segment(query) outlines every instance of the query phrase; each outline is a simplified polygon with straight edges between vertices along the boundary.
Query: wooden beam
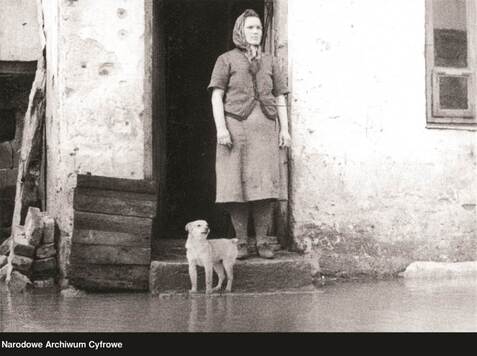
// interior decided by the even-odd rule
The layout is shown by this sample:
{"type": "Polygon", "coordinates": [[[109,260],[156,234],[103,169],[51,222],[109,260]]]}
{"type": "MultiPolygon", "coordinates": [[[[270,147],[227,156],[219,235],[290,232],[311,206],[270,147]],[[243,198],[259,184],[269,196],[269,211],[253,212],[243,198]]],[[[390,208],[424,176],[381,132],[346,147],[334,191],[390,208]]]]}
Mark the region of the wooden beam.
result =
{"type": "Polygon", "coordinates": [[[152,194],[128,192],[87,188],[81,187],[75,189],[74,207],[75,211],[93,212],[116,215],[143,217],[153,218],[156,214],[156,195],[152,194]]]}
{"type": "Polygon", "coordinates": [[[74,197],[74,224],[68,277],[72,285],[82,289],[103,290],[148,290],[149,268],[151,257],[151,239],[153,220],[156,213],[157,194],[154,180],[136,180],[78,174],[74,197]]]}
{"type": "MultiPolygon", "coordinates": [[[[43,140],[43,130],[45,118],[46,106],[46,62],[44,56],[41,56],[38,61],[37,69],[30,93],[28,107],[24,120],[22,136],[22,142],[18,167],[18,171],[15,196],[15,203],[12,221],[12,236],[15,236],[17,227],[23,225],[29,206],[40,206],[38,190],[42,156],[43,140]]],[[[10,240],[10,251],[8,263],[11,267],[15,254],[12,252],[14,247],[13,239],[10,240]]],[[[10,286],[12,279],[11,269],[9,269],[6,279],[8,285],[10,286]]],[[[42,40],[43,46],[44,50],[45,44],[42,40]]]]}
{"type": "Polygon", "coordinates": [[[151,258],[151,253],[150,248],[118,246],[90,245],[76,243],[72,243],[72,247],[70,261],[72,265],[85,264],[95,264],[118,265],[142,265],[149,266],[151,258]]]}
{"type": "Polygon", "coordinates": [[[150,237],[152,229],[152,224],[153,220],[148,218],[120,216],[96,213],[82,212],[76,211],[74,215],[74,230],[93,230],[102,231],[121,232],[135,234],[140,238],[150,237]]]}
{"type": "Polygon", "coordinates": [[[144,89],[144,93],[143,97],[145,102],[143,119],[144,139],[144,178],[150,180],[154,179],[153,170],[153,149],[154,145],[153,140],[153,89],[152,91],[153,83],[153,29],[154,25],[153,10],[154,3],[153,0],[145,0],[144,3],[145,14],[144,57],[145,72],[144,89]]]}
{"type": "Polygon", "coordinates": [[[71,284],[79,288],[87,290],[96,291],[94,292],[101,291],[147,291],[149,287],[149,282],[146,280],[132,280],[104,279],[93,277],[72,277],[70,280],[71,284]]]}
{"type": "Polygon", "coordinates": [[[147,282],[149,278],[149,266],[139,265],[115,265],[93,264],[77,264],[71,267],[70,274],[72,279],[82,278],[89,279],[111,280],[134,281],[138,280],[147,282]]]}
{"type": "Polygon", "coordinates": [[[40,58],[30,94],[28,109],[25,115],[21,148],[16,189],[15,205],[12,224],[13,228],[22,224],[29,206],[37,206],[39,202],[38,189],[43,145],[43,126],[45,118],[46,98],[46,70],[44,58],[40,58]]]}
{"type": "Polygon", "coordinates": [[[106,190],[122,191],[139,193],[143,193],[156,194],[156,186],[154,180],[137,180],[127,179],[108,177],[88,175],[79,174],[77,177],[77,187],[86,188],[92,188],[106,190]]]}
{"type": "Polygon", "coordinates": [[[73,239],[75,243],[94,245],[128,246],[131,247],[141,247],[150,248],[151,244],[150,235],[139,236],[135,234],[120,232],[115,232],[92,230],[78,230],[74,229],[74,237],[73,239]]]}

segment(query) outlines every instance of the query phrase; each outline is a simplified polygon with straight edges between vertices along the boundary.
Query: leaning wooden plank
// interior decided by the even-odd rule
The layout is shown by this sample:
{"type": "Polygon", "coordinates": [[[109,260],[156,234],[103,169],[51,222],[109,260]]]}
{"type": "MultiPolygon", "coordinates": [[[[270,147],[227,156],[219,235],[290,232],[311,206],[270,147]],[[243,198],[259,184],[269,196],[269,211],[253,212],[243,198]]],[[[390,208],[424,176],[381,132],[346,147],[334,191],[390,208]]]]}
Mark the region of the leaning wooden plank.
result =
{"type": "Polygon", "coordinates": [[[71,253],[71,264],[97,264],[142,265],[149,265],[151,260],[151,249],[142,247],[109,246],[95,245],[90,245],[73,243],[71,253]]]}
{"type": "Polygon", "coordinates": [[[85,188],[75,188],[74,205],[74,209],[78,211],[94,212],[117,215],[129,216],[146,217],[153,218],[156,214],[156,196],[153,194],[127,192],[98,189],[85,188]]]}
{"type": "MultiPolygon", "coordinates": [[[[45,120],[46,106],[46,64],[45,53],[46,43],[43,22],[42,12],[38,11],[39,35],[41,46],[41,54],[38,59],[35,76],[30,93],[27,111],[24,117],[23,124],[22,136],[15,195],[15,203],[12,220],[12,236],[15,236],[17,227],[23,225],[29,206],[40,206],[41,200],[39,188],[41,175],[43,143],[43,129],[45,120]]],[[[12,290],[15,290],[15,278],[15,274],[11,275],[12,268],[9,268],[7,273],[6,280],[12,290]]],[[[14,244],[14,239],[10,239],[10,252],[7,266],[12,267],[13,260],[15,256],[13,252],[14,244]]]]}
{"type": "Polygon", "coordinates": [[[140,193],[156,194],[156,185],[155,181],[149,180],[139,180],[127,179],[108,177],[88,175],[83,175],[81,174],[77,176],[77,187],[102,189],[107,190],[124,191],[140,193]]]}
{"type": "MultiPolygon", "coordinates": [[[[38,59],[35,77],[30,94],[28,108],[24,118],[24,123],[22,135],[22,140],[16,185],[14,210],[12,220],[12,235],[15,235],[17,226],[23,225],[29,206],[38,206],[41,204],[39,191],[41,171],[41,166],[43,143],[43,128],[45,119],[46,101],[46,67],[45,58],[42,56],[38,59]]],[[[11,266],[14,254],[9,253],[9,263],[11,266]]],[[[10,251],[14,248],[13,239],[10,239],[10,251]]],[[[8,275],[6,280],[10,280],[10,275],[8,275]]]]}
{"type": "Polygon", "coordinates": [[[29,206],[38,206],[39,202],[39,193],[38,189],[39,185],[43,143],[43,127],[45,118],[46,98],[45,94],[46,90],[46,72],[45,61],[43,56],[39,58],[35,77],[30,94],[28,108],[24,118],[24,122],[16,188],[15,204],[12,222],[12,227],[22,225],[29,206]]]}
{"type": "Polygon", "coordinates": [[[10,252],[10,243],[12,240],[12,238],[10,237],[8,238],[0,244],[0,256],[4,255],[8,255],[10,252]]]}
{"type": "Polygon", "coordinates": [[[70,278],[99,279],[110,280],[139,281],[149,281],[149,265],[113,265],[91,264],[73,264],[70,268],[70,278]]]}
{"type": "MultiPolygon", "coordinates": [[[[152,232],[152,224],[153,220],[148,218],[132,217],[110,215],[97,213],[81,212],[76,211],[74,214],[74,230],[93,230],[102,231],[121,232],[135,234],[142,239],[143,238],[150,237],[152,232]]],[[[73,242],[75,238],[73,235],[73,242]]]]}
{"type": "Polygon", "coordinates": [[[88,230],[74,230],[74,236],[73,241],[77,243],[93,245],[104,245],[121,246],[140,247],[151,248],[151,240],[149,235],[144,235],[142,236],[134,234],[121,232],[116,232],[92,230],[88,230]]]}

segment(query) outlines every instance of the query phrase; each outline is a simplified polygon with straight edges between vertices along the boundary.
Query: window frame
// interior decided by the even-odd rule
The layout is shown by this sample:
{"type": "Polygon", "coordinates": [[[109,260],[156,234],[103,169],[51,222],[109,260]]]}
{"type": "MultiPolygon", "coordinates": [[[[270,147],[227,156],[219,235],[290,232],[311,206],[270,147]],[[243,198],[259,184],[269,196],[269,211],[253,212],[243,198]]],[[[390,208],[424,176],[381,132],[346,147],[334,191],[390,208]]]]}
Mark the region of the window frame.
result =
{"type": "Polygon", "coordinates": [[[477,100],[476,93],[476,70],[477,66],[476,59],[476,35],[477,31],[476,0],[465,0],[466,8],[467,54],[467,67],[463,68],[445,67],[435,66],[434,59],[434,37],[433,14],[433,0],[426,0],[426,75],[427,127],[432,128],[467,129],[477,130],[477,125],[476,104],[477,100]],[[468,98],[469,108],[465,110],[459,109],[444,109],[440,108],[439,83],[439,78],[444,75],[447,76],[462,76],[468,78],[468,98]]]}

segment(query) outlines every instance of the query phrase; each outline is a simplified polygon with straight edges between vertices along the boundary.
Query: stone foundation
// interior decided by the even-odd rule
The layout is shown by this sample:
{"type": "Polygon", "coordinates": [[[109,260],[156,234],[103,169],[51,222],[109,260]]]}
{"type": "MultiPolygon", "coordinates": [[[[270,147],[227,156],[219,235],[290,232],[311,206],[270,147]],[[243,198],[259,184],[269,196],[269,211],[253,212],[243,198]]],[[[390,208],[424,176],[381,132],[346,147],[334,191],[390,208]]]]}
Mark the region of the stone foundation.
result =
{"type": "Polygon", "coordinates": [[[56,249],[54,245],[54,220],[45,213],[40,212],[39,208],[29,208],[28,213],[26,217],[24,226],[17,226],[13,229],[14,233],[9,241],[10,248],[8,251],[8,258],[5,256],[0,256],[0,279],[5,278],[9,290],[13,292],[22,292],[32,287],[42,288],[54,286],[58,275],[58,271],[56,257],[56,249]]]}

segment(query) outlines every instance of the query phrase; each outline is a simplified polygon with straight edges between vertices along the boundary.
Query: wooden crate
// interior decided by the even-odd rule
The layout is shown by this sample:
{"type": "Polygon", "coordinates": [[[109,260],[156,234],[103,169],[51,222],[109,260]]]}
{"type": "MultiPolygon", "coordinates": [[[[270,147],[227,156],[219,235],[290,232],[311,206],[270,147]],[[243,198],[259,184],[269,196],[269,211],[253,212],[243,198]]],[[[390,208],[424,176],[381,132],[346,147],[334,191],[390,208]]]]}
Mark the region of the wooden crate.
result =
{"type": "Polygon", "coordinates": [[[151,259],[151,239],[153,220],[156,213],[157,197],[154,181],[122,179],[87,175],[78,175],[77,185],[74,196],[74,229],[68,275],[71,283],[79,288],[97,290],[148,290],[149,271],[151,259]]]}

